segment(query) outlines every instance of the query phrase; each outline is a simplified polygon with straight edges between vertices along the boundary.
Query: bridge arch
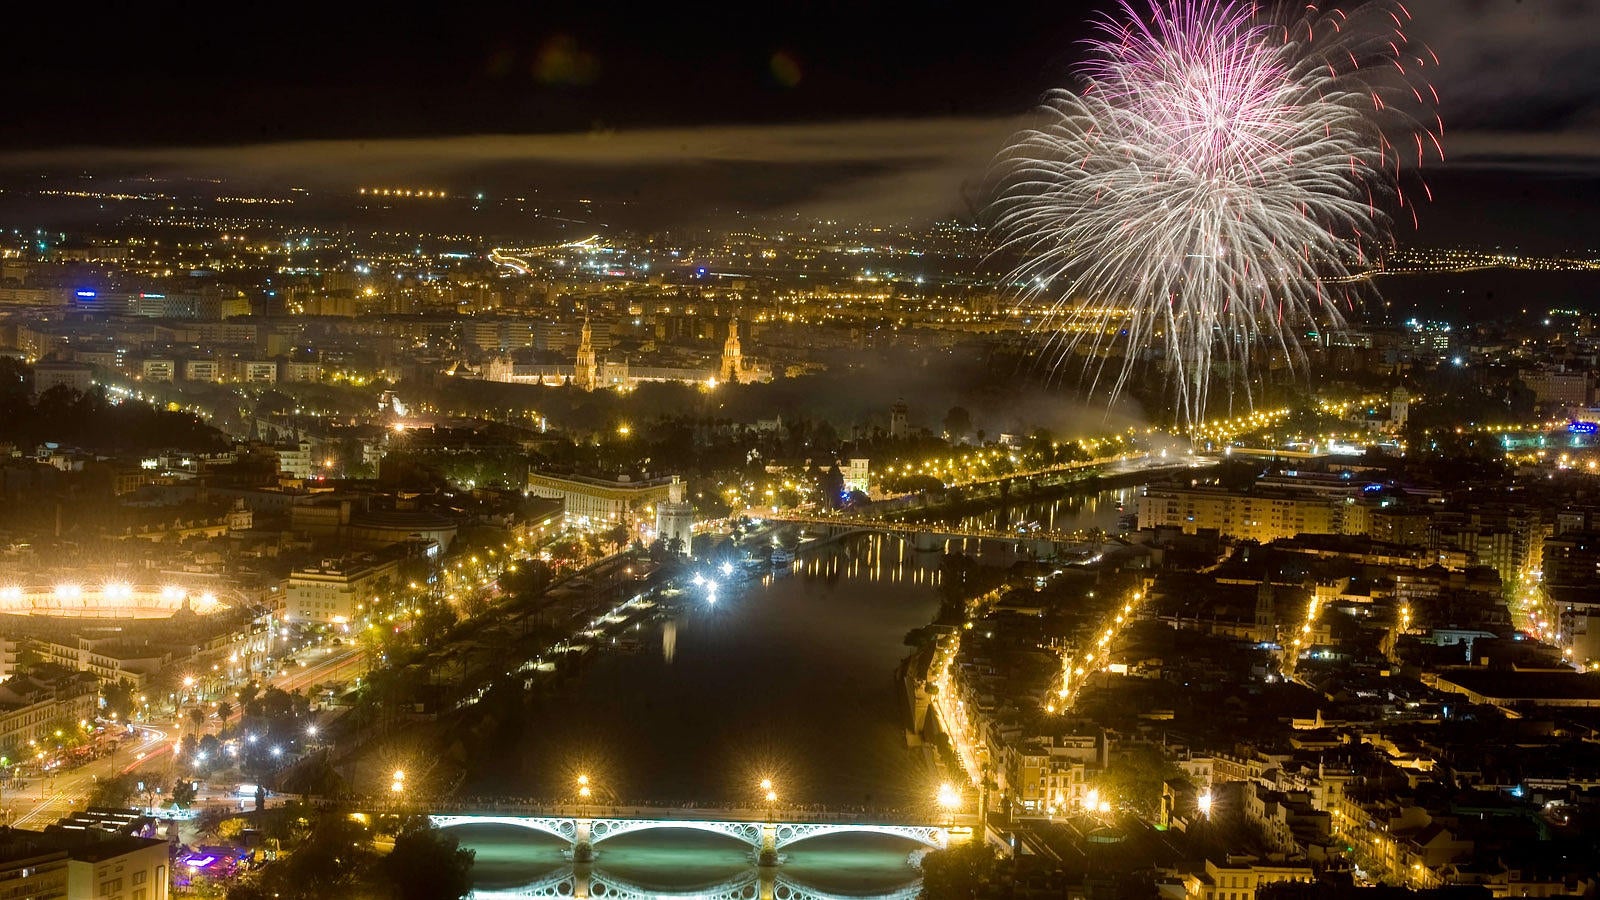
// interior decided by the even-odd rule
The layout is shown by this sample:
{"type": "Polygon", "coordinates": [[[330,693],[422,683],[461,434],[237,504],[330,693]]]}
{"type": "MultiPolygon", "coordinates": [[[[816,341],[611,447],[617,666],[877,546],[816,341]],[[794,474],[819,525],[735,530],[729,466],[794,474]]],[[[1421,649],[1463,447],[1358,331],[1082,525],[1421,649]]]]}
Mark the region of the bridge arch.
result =
{"type": "Polygon", "coordinates": [[[776,848],[783,849],[811,838],[834,834],[865,833],[881,834],[910,840],[935,849],[944,849],[948,844],[948,830],[942,827],[931,826],[830,823],[807,824],[803,823],[781,823],[776,826],[776,848]]]}
{"type": "Polygon", "coordinates": [[[570,843],[577,839],[577,827],[575,819],[508,815],[509,816],[483,815],[431,815],[430,820],[435,827],[443,829],[467,825],[505,825],[545,833],[562,839],[570,843]]]}
{"type": "Polygon", "coordinates": [[[631,833],[653,830],[676,829],[693,830],[718,834],[732,838],[756,849],[761,847],[761,824],[753,822],[663,819],[659,820],[639,819],[606,820],[598,819],[591,824],[591,842],[596,845],[609,838],[631,833]]]}

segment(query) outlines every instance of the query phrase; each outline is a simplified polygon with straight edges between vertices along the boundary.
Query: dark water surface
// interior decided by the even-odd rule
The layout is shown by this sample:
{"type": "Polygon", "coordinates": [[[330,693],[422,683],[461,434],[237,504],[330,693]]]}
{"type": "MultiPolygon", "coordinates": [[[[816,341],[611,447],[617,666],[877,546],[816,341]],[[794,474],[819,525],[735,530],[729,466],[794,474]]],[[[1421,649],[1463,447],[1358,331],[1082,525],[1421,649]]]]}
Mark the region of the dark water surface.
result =
{"type": "Polygon", "coordinates": [[[861,536],[804,554],[794,574],[737,573],[731,578],[706,570],[724,583],[716,592],[690,586],[665,621],[640,621],[605,636],[578,673],[536,690],[506,739],[489,748],[462,793],[556,799],[570,796],[578,773],[589,775],[599,802],[719,805],[752,803],[759,779],[773,777],[783,804],[882,808],[924,803],[933,774],[923,751],[906,748],[906,719],[895,669],[909,650],[903,642],[908,631],[929,623],[937,608],[937,554],[916,554],[896,539],[861,536]]]}
{"type": "MultiPolygon", "coordinates": [[[[597,805],[757,805],[756,785],[764,776],[774,779],[781,809],[800,816],[808,806],[857,811],[926,810],[938,776],[926,750],[907,747],[905,708],[896,669],[908,652],[906,633],[930,622],[938,607],[938,554],[918,554],[893,537],[861,536],[804,552],[792,573],[736,572],[732,577],[707,569],[721,583],[716,591],[691,586],[675,601],[676,611],[612,629],[577,672],[534,689],[509,733],[517,736],[489,748],[462,793],[550,799],[569,798],[579,773],[589,776],[597,805]]],[[[595,871],[662,890],[695,890],[739,876],[751,867],[748,848],[723,837],[678,831],[650,831],[603,843],[595,871]]],[[[783,868],[785,877],[807,880],[823,891],[867,896],[889,892],[918,876],[906,860],[917,845],[879,835],[841,835],[796,844],[783,868]]],[[[561,843],[550,837],[498,825],[457,832],[479,855],[475,873],[483,891],[512,889],[564,871],[561,843]]]]}

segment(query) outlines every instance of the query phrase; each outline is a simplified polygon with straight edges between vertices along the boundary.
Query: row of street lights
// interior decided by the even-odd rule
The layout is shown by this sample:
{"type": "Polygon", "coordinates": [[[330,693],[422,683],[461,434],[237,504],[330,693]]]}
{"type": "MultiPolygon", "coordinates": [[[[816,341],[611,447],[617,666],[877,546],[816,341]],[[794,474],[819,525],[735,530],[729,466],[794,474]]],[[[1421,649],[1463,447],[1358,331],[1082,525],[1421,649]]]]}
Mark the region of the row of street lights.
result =
{"type": "MultiPolygon", "coordinates": [[[[960,788],[949,781],[939,785],[935,798],[938,806],[952,819],[961,809],[965,802],[960,788]]],[[[764,777],[757,783],[758,795],[766,805],[768,818],[772,818],[779,798],[774,780],[769,777],[764,777]]],[[[594,788],[588,774],[578,774],[575,780],[577,798],[582,805],[591,802],[594,796],[594,788]]],[[[393,783],[391,789],[398,792],[404,789],[404,770],[396,770],[393,774],[393,783]]]]}

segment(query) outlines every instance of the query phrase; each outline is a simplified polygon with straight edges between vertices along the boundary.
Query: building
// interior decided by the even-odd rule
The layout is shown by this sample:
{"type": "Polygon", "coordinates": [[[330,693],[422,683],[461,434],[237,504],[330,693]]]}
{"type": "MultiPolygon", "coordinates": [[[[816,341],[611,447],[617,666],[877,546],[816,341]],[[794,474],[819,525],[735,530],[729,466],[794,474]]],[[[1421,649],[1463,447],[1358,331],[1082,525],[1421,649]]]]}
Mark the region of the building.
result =
{"type": "Polygon", "coordinates": [[[574,371],[573,384],[581,389],[592,391],[597,386],[598,374],[596,358],[592,340],[592,334],[590,322],[586,315],[582,327],[580,340],[576,355],[574,371]]]}
{"type": "Polygon", "coordinates": [[[140,378],[145,381],[152,382],[171,382],[175,380],[177,367],[173,359],[156,358],[141,361],[140,378]]]}
{"type": "Polygon", "coordinates": [[[378,559],[371,555],[337,560],[323,560],[320,564],[299,569],[291,573],[286,590],[285,621],[300,624],[343,624],[355,620],[361,610],[383,592],[398,578],[400,558],[378,559]]]}
{"type": "Polygon", "coordinates": [[[528,477],[528,494],[560,500],[564,503],[566,521],[570,524],[595,527],[617,524],[631,524],[642,515],[655,512],[655,505],[670,500],[673,479],[663,478],[634,481],[625,476],[616,481],[574,476],[559,476],[531,471],[528,477]]]}
{"type": "Polygon", "coordinates": [[[1255,900],[1257,890],[1267,885],[1282,882],[1312,883],[1315,879],[1315,874],[1309,861],[1291,861],[1275,862],[1250,860],[1220,863],[1206,859],[1201,870],[1184,879],[1185,895],[1196,900],[1255,900]]]}
{"type": "Polygon", "coordinates": [[[81,393],[89,392],[93,384],[93,368],[89,365],[81,363],[50,361],[43,361],[34,365],[34,395],[40,395],[55,387],[62,387],[81,393]]]}
{"type": "MultiPolygon", "coordinates": [[[[93,676],[68,671],[52,668],[54,675],[35,674],[14,676],[0,686],[0,754],[15,758],[33,741],[45,737],[45,730],[57,727],[62,721],[77,722],[91,719],[96,713],[98,698],[98,682],[93,676]]],[[[5,896],[1,887],[0,896],[5,896]]]]}
{"type": "Polygon", "coordinates": [[[889,437],[893,439],[903,439],[909,437],[908,406],[902,398],[892,405],[890,415],[889,437]]]}
{"type": "Polygon", "coordinates": [[[105,830],[71,816],[41,833],[11,828],[0,830],[0,897],[9,900],[168,900],[170,888],[169,848],[167,841],[105,830]]]}
{"type": "Polygon", "coordinates": [[[1219,533],[1241,539],[1267,542],[1304,533],[1342,534],[1342,499],[1313,492],[1262,489],[1247,493],[1207,485],[1194,487],[1150,487],[1138,502],[1139,528],[1179,527],[1188,535],[1204,529],[1214,529],[1219,533]]]}
{"type": "Polygon", "coordinates": [[[723,383],[736,384],[744,380],[744,365],[738,331],[738,319],[736,314],[730,321],[728,334],[724,346],[721,359],[720,378],[723,383]]]}
{"type": "Polygon", "coordinates": [[[274,448],[278,458],[278,466],[281,473],[295,478],[306,479],[312,477],[317,467],[312,445],[309,440],[301,439],[296,444],[283,446],[274,448]]]}
{"type": "Polygon", "coordinates": [[[655,536],[669,547],[676,546],[683,554],[690,554],[692,546],[692,532],[694,521],[693,505],[685,499],[685,486],[679,477],[673,475],[669,487],[667,500],[656,503],[655,536]]]}
{"type": "Polygon", "coordinates": [[[139,690],[172,659],[171,653],[144,646],[125,644],[117,636],[92,638],[64,636],[50,640],[38,639],[31,643],[31,648],[50,662],[78,672],[87,672],[108,683],[124,683],[139,690]]]}
{"type": "Polygon", "coordinates": [[[1397,386],[1391,395],[1389,423],[1392,429],[1399,431],[1404,430],[1408,422],[1410,394],[1403,386],[1397,386]]]}
{"type": "Polygon", "coordinates": [[[845,490],[851,492],[869,493],[870,483],[870,460],[866,458],[849,458],[841,468],[845,490]]]}
{"type": "Polygon", "coordinates": [[[1519,374],[1521,379],[1533,393],[1537,403],[1561,407],[1586,406],[1589,401],[1589,378],[1587,373],[1579,371],[1575,372],[1554,368],[1543,368],[1535,370],[1525,370],[1519,374]]]}
{"type": "Polygon", "coordinates": [[[222,375],[222,367],[216,360],[189,360],[184,363],[184,379],[193,382],[220,382],[222,375]]]}
{"type": "Polygon", "coordinates": [[[283,368],[283,381],[298,383],[315,383],[321,380],[321,364],[317,362],[286,362],[283,368]]]}
{"type": "Polygon", "coordinates": [[[68,897],[68,853],[45,845],[38,845],[26,839],[33,833],[8,830],[0,833],[0,884],[7,900],[61,900],[68,897]]]}
{"type": "Polygon", "coordinates": [[[237,362],[238,379],[247,383],[276,383],[279,379],[279,370],[278,363],[274,360],[245,360],[237,362]]]}

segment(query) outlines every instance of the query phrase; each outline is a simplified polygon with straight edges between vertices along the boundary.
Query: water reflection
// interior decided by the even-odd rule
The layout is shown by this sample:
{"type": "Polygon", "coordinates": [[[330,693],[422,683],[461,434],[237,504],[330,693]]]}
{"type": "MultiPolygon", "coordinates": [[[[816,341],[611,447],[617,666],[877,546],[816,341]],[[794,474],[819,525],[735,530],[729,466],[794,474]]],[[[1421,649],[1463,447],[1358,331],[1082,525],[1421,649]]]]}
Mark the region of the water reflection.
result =
{"type": "Polygon", "coordinates": [[[785,801],[831,809],[898,809],[925,799],[927,782],[935,779],[927,753],[908,747],[903,687],[895,672],[908,651],[905,634],[928,623],[938,608],[939,555],[917,552],[895,537],[860,535],[802,550],[794,567],[778,577],[765,565],[724,575],[715,602],[693,585],[613,625],[603,625],[553,670],[479,707],[462,796],[554,799],[568,794],[575,765],[597,774],[618,802],[716,806],[748,802],[754,768],[783,772],[785,801]]]}
{"type": "Polygon", "coordinates": [[[786,876],[774,869],[753,869],[718,883],[701,885],[682,889],[663,889],[634,883],[600,869],[585,866],[568,868],[536,881],[506,889],[476,889],[468,896],[474,900],[508,900],[512,898],[545,897],[575,898],[590,897],[612,897],[693,898],[697,900],[758,900],[763,897],[781,900],[911,900],[920,895],[921,879],[913,880],[892,891],[865,895],[830,893],[786,876]]]}
{"type": "Polygon", "coordinates": [[[536,897],[604,897],[803,898],[836,898],[854,900],[915,897],[922,883],[916,860],[921,852],[906,841],[875,835],[839,835],[817,838],[794,845],[778,868],[758,869],[748,848],[707,835],[677,831],[658,831],[608,840],[592,864],[576,864],[564,857],[564,844],[512,832],[501,826],[477,825],[456,829],[463,846],[476,850],[474,898],[536,897]]]}
{"type": "Polygon", "coordinates": [[[1128,487],[1089,494],[1074,494],[1047,501],[1001,505],[961,520],[961,525],[968,528],[1010,531],[1025,528],[1056,532],[1067,532],[1097,528],[1111,534],[1119,533],[1119,520],[1134,513],[1141,487],[1128,487]]]}

